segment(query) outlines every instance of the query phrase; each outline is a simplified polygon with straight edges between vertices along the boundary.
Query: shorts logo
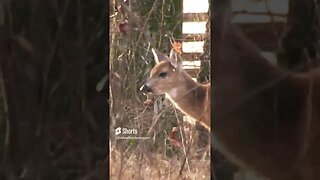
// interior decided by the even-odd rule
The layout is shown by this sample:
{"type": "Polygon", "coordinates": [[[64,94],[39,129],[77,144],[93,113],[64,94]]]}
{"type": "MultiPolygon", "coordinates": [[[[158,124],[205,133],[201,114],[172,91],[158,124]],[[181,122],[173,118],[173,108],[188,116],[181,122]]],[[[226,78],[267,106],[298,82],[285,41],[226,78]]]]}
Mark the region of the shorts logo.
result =
{"type": "Polygon", "coordinates": [[[119,127],[115,129],[115,135],[119,135],[121,132],[121,127],[119,127]]]}

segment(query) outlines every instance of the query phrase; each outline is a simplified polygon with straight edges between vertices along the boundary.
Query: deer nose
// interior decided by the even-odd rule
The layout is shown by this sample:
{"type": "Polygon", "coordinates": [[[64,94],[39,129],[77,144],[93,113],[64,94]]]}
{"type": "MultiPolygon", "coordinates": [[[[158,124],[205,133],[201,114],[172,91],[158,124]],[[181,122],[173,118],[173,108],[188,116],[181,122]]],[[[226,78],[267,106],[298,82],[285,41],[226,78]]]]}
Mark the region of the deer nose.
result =
{"type": "Polygon", "coordinates": [[[140,88],[140,91],[147,93],[148,92],[152,92],[152,89],[145,84],[140,88]]]}

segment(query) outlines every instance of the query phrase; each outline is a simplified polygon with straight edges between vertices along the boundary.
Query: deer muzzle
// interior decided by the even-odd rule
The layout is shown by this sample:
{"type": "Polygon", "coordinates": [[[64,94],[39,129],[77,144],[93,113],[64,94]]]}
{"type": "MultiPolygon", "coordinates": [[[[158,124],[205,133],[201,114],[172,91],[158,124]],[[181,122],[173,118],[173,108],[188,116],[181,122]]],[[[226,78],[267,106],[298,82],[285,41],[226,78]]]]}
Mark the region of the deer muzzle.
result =
{"type": "Polygon", "coordinates": [[[141,91],[144,93],[152,93],[152,89],[145,84],[140,88],[140,92],[141,91]]]}

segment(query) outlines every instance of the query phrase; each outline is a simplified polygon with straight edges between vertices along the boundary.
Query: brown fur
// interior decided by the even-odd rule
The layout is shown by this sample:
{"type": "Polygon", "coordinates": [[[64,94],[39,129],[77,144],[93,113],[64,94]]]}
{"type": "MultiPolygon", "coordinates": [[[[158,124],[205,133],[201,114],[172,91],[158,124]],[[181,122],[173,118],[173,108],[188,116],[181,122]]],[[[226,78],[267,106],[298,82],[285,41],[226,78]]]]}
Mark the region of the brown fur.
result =
{"type": "Polygon", "coordinates": [[[157,63],[150,73],[150,76],[146,84],[150,88],[152,89],[152,93],[156,95],[166,94],[168,98],[172,101],[175,106],[186,115],[188,115],[192,117],[198,121],[208,129],[210,129],[211,117],[210,112],[211,114],[211,97],[210,99],[211,92],[210,83],[203,85],[196,82],[182,69],[182,64],[173,57],[172,52],[170,57],[168,57],[153,48],[154,55],[157,63]],[[167,73],[167,77],[163,79],[159,78],[159,73],[167,73]],[[172,94],[176,94],[176,96],[172,96],[172,94]]]}

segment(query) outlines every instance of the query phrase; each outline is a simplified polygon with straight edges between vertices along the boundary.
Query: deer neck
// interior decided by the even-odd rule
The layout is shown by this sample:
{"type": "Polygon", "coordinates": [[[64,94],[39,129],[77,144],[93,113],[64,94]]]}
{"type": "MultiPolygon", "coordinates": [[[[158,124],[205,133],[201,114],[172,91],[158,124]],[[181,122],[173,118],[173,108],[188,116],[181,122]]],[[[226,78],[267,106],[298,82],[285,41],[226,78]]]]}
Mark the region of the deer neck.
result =
{"type": "Polygon", "coordinates": [[[207,95],[207,88],[206,88],[202,85],[196,82],[185,72],[181,72],[181,77],[179,81],[179,85],[175,88],[173,88],[170,92],[166,93],[166,95],[176,107],[186,115],[190,116],[197,120],[204,118],[204,113],[206,109],[207,100],[210,99],[207,95]]]}

